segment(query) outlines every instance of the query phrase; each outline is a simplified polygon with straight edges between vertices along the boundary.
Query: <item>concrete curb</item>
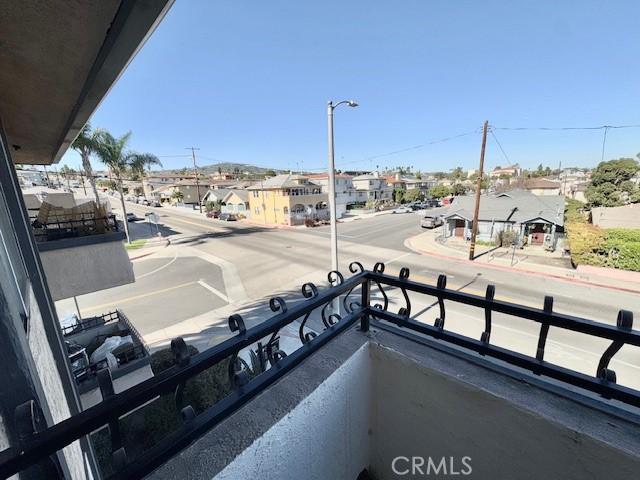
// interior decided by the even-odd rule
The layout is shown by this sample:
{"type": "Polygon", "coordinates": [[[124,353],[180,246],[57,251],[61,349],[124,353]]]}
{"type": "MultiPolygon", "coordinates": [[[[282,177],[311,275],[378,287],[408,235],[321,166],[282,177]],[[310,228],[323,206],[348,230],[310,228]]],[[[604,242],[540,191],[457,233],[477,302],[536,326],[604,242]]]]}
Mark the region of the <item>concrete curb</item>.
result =
{"type": "Polygon", "coordinates": [[[567,282],[593,286],[631,293],[640,293],[640,287],[637,289],[622,287],[590,281],[572,278],[564,276],[539,272],[537,271],[485,263],[476,263],[469,260],[436,253],[423,250],[416,247],[411,244],[411,239],[406,239],[403,244],[411,250],[419,254],[450,261],[454,261],[470,265],[480,266],[492,269],[512,272],[516,271],[545,278],[550,278],[567,282]]]}

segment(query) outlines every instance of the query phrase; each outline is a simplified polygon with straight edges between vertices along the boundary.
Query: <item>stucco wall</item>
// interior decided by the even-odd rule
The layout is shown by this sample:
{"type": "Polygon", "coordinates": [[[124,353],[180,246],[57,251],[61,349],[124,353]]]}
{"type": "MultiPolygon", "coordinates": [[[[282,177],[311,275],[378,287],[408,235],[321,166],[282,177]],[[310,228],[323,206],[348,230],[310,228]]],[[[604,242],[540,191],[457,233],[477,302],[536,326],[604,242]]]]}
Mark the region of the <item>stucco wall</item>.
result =
{"type": "MultiPolygon", "coordinates": [[[[559,400],[554,396],[521,383],[502,382],[501,375],[493,374],[481,379],[473,372],[484,370],[477,367],[457,370],[457,376],[450,375],[438,368],[438,358],[431,358],[416,362],[393,349],[375,343],[370,348],[372,359],[372,449],[370,453],[371,473],[376,480],[443,477],[441,462],[444,457],[448,476],[452,469],[458,472],[457,478],[465,478],[460,472],[468,471],[462,459],[468,457],[466,461],[472,470],[467,478],[480,479],[560,479],[573,480],[596,479],[619,480],[636,478],[640,469],[639,442],[615,437],[616,429],[625,434],[634,435],[634,427],[568,401],[559,400]],[[411,465],[413,456],[426,461],[422,471],[426,472],[429,458],[441,468],[439,475],[425,476],[415,472],[402,475],[411,465]],[[602,440],[610,440],[634,452],[627,452],[608,446],[602,440]],[[469,381],[481,380],[486,388],[479,388],[469,381]],[[391,468],[395,457],[407,457],[396,461],[396,472],[391,468]]],[[[455,368],[460,361],[453,358],[449,363],[455,368]]]]}
{"type": "Polygon", "coordinates": [[[314,480],[341,479],[355,479],[369,463],[370,438],[368,434],[370,414],[369,410],[370,384],[371,375],[368,346],[364,345],[313,392],[265,433],[214,478],[218,480],[232,480],[252,478],[278,478],[314,480]]]}

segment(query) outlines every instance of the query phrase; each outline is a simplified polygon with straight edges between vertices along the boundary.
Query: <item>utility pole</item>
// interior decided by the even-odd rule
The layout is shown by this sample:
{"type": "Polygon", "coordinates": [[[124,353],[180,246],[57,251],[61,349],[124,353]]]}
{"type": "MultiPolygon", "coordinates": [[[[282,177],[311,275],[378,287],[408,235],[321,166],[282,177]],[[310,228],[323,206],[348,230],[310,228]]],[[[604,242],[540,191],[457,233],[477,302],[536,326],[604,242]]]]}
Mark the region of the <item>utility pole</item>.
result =
{"type": "Polygon", "coordinates": [[[192,154],[193,164],[195,174],[195,178],[197,193],[197,199],[200,213],[202,213],[202,206],[200,196],[200,191],[198,173],[197,167],[196,163],[195,150],[200,150],[199,148],[191,147],[186,147],[187,150],[191,150],[192,154]]]}
{"type": "Polygon", "coordinates": [[[471,242],[469,254],[469,260],[474,260],[475,252],[475,247],[478,225],[481,190],[481,186],[483,175],[483,171],[488,125],[488,121],[485,121],[483,127],[483,132],[479,170],[475,198],[475,206],[472,227],[471,242]]]}

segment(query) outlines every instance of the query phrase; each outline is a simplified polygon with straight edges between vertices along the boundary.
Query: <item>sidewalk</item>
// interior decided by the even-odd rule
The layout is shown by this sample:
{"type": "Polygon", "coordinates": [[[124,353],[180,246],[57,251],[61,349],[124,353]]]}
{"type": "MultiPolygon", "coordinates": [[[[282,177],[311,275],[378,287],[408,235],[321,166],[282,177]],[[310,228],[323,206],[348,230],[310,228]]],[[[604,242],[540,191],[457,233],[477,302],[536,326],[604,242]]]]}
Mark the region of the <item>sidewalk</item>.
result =
{"type": "Polygon", "coordinates": [[[164,237],[155,237],[157,238],[140,239],[145,241],[143,246],[139,248],[128,249],[127,252],[131,261],[134,261],[154,254],[162,250],[167,247],[170,243],[169,239],[164,237]]]}
{"type": "Polygon", "coordinates": [[[435,238],[440,232],[439,228],[408,238],[405,242],[406,247],[420,254],[429,255],[448,260],[475,265],[480,264],[485,267],[510,271],[516,270],[530,274],[572,282],[608,288],[635,293],[640,293],[640,278],[629,279],[626,275],[623,279],[609,271],[602,271],[609,269],[592,270],[565,268],[553,265],[548,265],[537,262],[527,261],[527,254],[517,250],[512,261],[511,250],[500,249],[493,251],[494,247],[476,246],[476,257],[474,261],[468,260],[468,253],[448,246],[439,242],[435,238]]]}

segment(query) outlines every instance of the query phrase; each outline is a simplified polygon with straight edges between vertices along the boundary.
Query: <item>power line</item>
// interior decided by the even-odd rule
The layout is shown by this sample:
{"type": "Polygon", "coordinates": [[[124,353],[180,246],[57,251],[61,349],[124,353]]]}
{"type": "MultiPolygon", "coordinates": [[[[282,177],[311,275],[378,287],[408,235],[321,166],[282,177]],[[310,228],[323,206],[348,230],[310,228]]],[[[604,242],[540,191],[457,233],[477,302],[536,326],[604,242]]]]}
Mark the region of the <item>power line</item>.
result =
{"type": "MultiPolygon", "coordinates": [[[[435,144],[447,142],[462,137],[480,133],[483,129],[479,128],[472,131],[435,140],[405,148],[389,152],[378,154],[361,159],[347,162],[340,162],[340,167],[351,164],[362,163],[389,156],[391,156],[409,151],[420,149],[435,144]]],[[[320,167],[318,168],[307,169],[310,171],[319,170],[326,170],[326,167],[320,167]]]]}
{"type": "Polygon", "coordinates": [[[528,130],[551,131],[579,130],[600,130],[617,129],[636,128],[640,128],[640,124],[632,124],[628,125],[603,125],[599,126],[579,127],[500,127],[492,126],[492,129],[501,130],[510,130],[515,131],[528,130]]]}
{"type": "Polygon", "coordinates": [[[497,138],[493,130],[493,128],[492,128],[489,130],[492,136],[499,147],[499,148],[510,166],[511,163],[508,156],[507,155],[498,139],[497,138]]]}

